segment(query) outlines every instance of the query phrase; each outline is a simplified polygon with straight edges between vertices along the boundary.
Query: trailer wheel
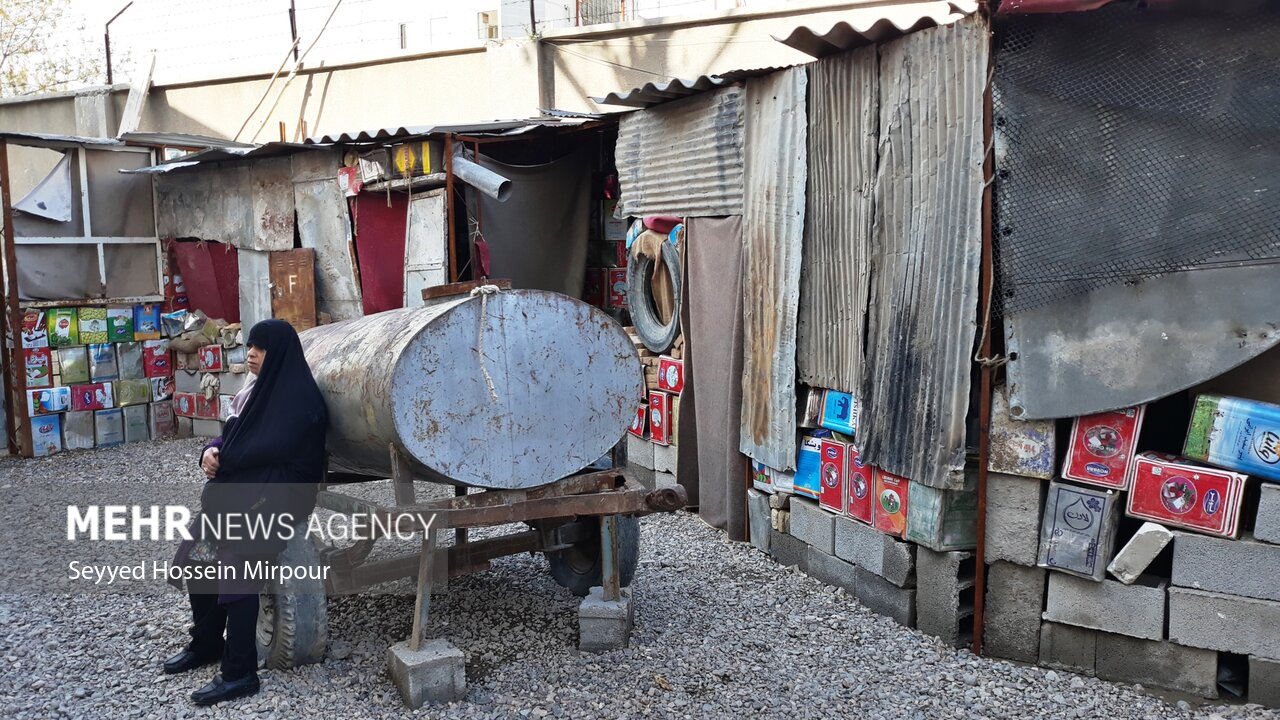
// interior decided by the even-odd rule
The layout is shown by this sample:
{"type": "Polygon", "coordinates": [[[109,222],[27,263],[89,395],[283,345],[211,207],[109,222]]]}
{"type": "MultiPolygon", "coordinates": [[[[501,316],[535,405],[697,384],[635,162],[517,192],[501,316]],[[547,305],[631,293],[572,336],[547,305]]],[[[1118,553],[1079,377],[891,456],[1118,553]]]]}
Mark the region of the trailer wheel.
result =
{"type": "MultiPolygon", "coordinates": [[[[260,608],[257,629],[257,642],[259,663],[263,668],[286,669],[322,661],[327,645],[327,601],[323,579],[291,578],[283,581],[273,579],[266,584],[260,594],[260,608]]],[[[280,565],[314,567],[322,566],[317,547],[305,532],[296,532],[276,561],[280,565]]]]}
{"type": "MultiPolygon", "coordinates": [[[[548,554],[551,575],[559,585],[568,589],[579,597],[585,597],[593,587],[602,585],[601,541],[598,519],[593,517],[580,518],[590,529],[587,538],[564,550],[548,554]]],[[[639,517],[623,515],[618,518],[618,559],[620,583],[623,588],[630,585],[638,565],[640,541],[640,528],[639,517]]]]}

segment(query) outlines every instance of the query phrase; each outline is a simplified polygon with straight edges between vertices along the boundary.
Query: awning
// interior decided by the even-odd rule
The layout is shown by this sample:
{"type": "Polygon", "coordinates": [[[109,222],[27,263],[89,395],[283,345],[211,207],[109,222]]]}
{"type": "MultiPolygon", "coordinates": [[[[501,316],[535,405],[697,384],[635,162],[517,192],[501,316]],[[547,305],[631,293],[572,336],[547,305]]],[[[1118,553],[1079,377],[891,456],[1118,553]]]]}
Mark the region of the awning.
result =
{"type": "Polygon", "coordinates": [[[768,67],[764,68],[736,70],[714,75],[704,75],[691,79],[672,79],[659,83],[647,83],[642,86],[624,91],[611,92],[604,97],[590,97],[595,103],[643,108],[732,84],[748,78],[762,76],[784,69],[784,67],[768,67]]]}
{"type": "Polygon", "coordinates": [[[775,40],[814,57],[820,57],[895,38],[926,28],[951,24],[978,11],[977,0],[940,0],[931,2],[914,2],[870,7],[852,10],[832,25],[823,27],[799,26],[785,37],[774,36],[775,40]]]}
{"type": "Polygon", "coordinates": [[[305,139],[307,145],[330,144],[344,144],[383,143],[400,142],[448,134],[471,135],[493,135],[497,136],[522,134],[544,128],[572,128],[600,119],[602,115],[569,113],[565,111],[546,111],[548,116],[535,118],[472,123],[406,126],[332,133],[305,139]]]}

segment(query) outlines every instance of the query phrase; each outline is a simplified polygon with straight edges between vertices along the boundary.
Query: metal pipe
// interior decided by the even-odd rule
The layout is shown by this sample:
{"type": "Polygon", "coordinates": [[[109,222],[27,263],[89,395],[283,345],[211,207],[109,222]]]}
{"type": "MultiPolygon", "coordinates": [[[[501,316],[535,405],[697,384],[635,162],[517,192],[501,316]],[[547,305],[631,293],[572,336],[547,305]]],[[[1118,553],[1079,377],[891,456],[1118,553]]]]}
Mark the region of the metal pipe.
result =
{"type": "Polygon", "coordinates": [[[127,4],[108,20],[104,27],[104,36],[106,68],[106,81],[108,86],[113,85],[113,77],[111,57],[110,36],[110,25],[128,9],[132,6],[134,0],[130,0],[127,4]]]}
{"type": "Polygon", "coordinates": [[[600,517],[601,533],[601,562],[602,592],[604,601],[616,601],[620,599],[620,577],[617,559],[618,545],[618,515],[608,515],[600,517]]]}
{"type": "Polygon", "coordinates": [[[460,150],[455,152],[452,165],[452,174],[462,181],[475,188],[486,195],[500,202],[504,202],[509,198],[511,189],[511,180],[499,175],[464,157],[460,150]]]}
{"type": "Polygon", "coordinates": [[[453,149],[454,137],[450,133],[445,139],[445,146],[446,204],[446,220],[448,227],[448,257],[449,265],[448,270],[450,282],[459,282],[459,269],[457,263],[457,247],[453,163],[453,149]]]}
{"type": "Polygon", "coordinates": [[[8,352],[3,375],[4,392],[8,402],[8,410],[5,414],[5,431],[10,454],[16,454],[22,449],[29,449],[26,442],[20,449],[19,438],[19,426],[23,421],[25,373],[19,369],[26,366],[23,359],[21,334],[22,322],[16,264],[16,249],[10,188],[12,175],[8,163],[8,142],[0,138],[0,224],[2,228],[4,283],[3,343],[8,352]]]}

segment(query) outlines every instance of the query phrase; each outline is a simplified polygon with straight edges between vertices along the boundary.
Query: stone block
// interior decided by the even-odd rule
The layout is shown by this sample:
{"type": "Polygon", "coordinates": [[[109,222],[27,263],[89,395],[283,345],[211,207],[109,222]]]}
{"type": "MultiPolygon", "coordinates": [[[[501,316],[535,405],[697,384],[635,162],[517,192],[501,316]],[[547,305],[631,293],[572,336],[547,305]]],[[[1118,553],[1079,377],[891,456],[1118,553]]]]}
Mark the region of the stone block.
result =
{"type": "Polygon", "coordinates": [[[186,439],[194,437],[193,422],[193,418],[179,417],[175,417],[175,434],[178,439],[186,439]]]}
{"type": "Polygon", "coordinates": [[[629,465],[649,470],[655,470],[655,449],[654,444],[628,433],[626,443],[627,461],[629,465]]]}
{"type": "Polygon", "coordinates": [[[387,650],[387,671],[398,690],[405,705],[415,709],[428,702],[442,703],[459,700],[465,695],[465,665],[463,653],[445,640],[437,639],[424,642],[416,652],[409,649],[407,640],[397,643],[387,650]]]}
{"type": "Polygon", "coordinates": [[[654,444],[653,449],[654,458],[653,462],[655,471],[662,473],[669,473],[675,475],[678,461],[678,448],[674,445],[668,445],[666,446],[654,444]]]}
{"type": "Polygon", "coordinates": [[[913,543],[904,542],[850,518],[838,517],[834,518],[834,555],[878,575],[899,587],[906,587],[914,584],[914,570],[916,547],[913,543]]]}
{"type": "Polygon", "coordinates": [[[1169,591],[1169,640],[1178,644],[1239,654],[1266,657],[1277,652],[1280,647],[1280,602],[1248,598],[1173,586],[1169,591]]]}
{"type": "Polygon", "coordinates": [[[222,431],[222,425],[218,420],[197,419],[192,420],[192,432],[195,437],[201,437],[212,438],[220,436],[222,431]]]}
{"type": "Polygon", "coordinates": [[[1040,627],[1046,584],[1046,570],[1001,561],[991,564],[987,573],[983,646],[987,655],[1034,664],[1039,658],[1040,627]]]}
{"type": "Polygon", "coordinates": [[[769,540],[771,525],[771,511],[768,505],[768,496],[754,489],[748,489],[749,538],[751,545],[764,552],[769,553],[769,540]]]}
{"type": "Polygon", "coordinates": [[[1258,704],[1271,708],[1280,708],[1280,660],[1274,660],[1256,656],[1249,658],[1249,674],[1248,697],[1249,702],[1258,704]]]}
{"type": "Polygon", "coordinates": [[[1173,533],[1162,525],[1146,521],[1131,539],[1116,555],[1108,567],[1108,572],[1125,584],[1132,584],[1150,565],[1173,539],[1173,533]]]}
{"type": "Polygon", "coordinates": [[[836,516],[819,508],[816,502],[796,497],[790,502],[790,534],[803,542],[828,554],[834,554],[834,523],[836,516]]]}
{"type": "Polygon", "coordinates": [[[1165,688],[1190,693],[1207,698],[1217,699],[1218,652],[1209,650],[1187,647],[1168,642],[1144,640],[1107,633],[1100,633],[1097,638],[1096,673],[1098,677],[1113,681],[1165,688]]]}
{"type": "Polygon", "coordinates": [[[632,592],[630,588],[621,589],[619,600],[605,600],[602,587],[592,587],[587,597],[582,600],[579,609],[579,649],[584,652],[603,652],[627,647],[633,624],[632,592]]]}
{"type": "Polygon", "coordinates": [[[1175,534],[1172,575],[1172,585],[1261,599],[1280,601],[1280,546],[1253,541],[1250,537],[1234,540],[1180,532],[1175,534]]]}
{"type": "Polygon", "coordinates": [[[1152,640],[1162,640],[1164,631],[1166,588],[1164,582],[1143,578],[1140,583],[1132,586],[1109,580],[1095,582],[1053,571],[1049,576],[1047,601],[1043,619],[1055,622],[1152,640]]]}
{"type": "Polygon", "coordinates": [[[1280,544],[1280,484],[1270,483],[1262,483],[1256,522],[1254,530],[1254,539],[1268,543],[1280,544]]]}
{"type": "Polygon", "coordinates": [[[790,512],[786,510],[770,509],[770,520],[772,529],[782,533],[789,533],[790,527],[790,512]]]}
{"type": "Polygon", "coordinates": [[[904,626],[914,628],[916,623],[916,590],[912,588],[901,588],[878,575],[855,565],[856,587],[856,596],[860,603],[875,613],[889,617],[904,626]]]}
{"type": "Polygon", "coordinates": [[[988,475],[985,536],[985,556],[988,563],[1000,560],[1027,566],[1034,566],[1037,561],[1042,513],[1046,485],[1045,481],[1006,474],[992,473],[988,475]]]}
{"type": "Polygon", "coordinates": [[[799,566],[803,569],[806,564],[806,544],[789,534],[771,530],[770,535],[770,553],[776,561],[785,566],[799,566]]]}
{"type": "Polygon", "coordinates": [[[811,546],[807,546],[805,570],[812,577],[828,585],[841,588],[851,595],[857,596],[857,579],[854,565],[822,552],[811,546]]]}
{"type": "Polygon", "coordinates": [[[789,510],[789,502],[792,494],[783,492],[776,492],[769,495],[769,506],[771,509],[784,510],[789,510]]]}
{"type": "Polygon", "coordinates": [[[677,483],[675,475],[670,473],[660,472],[654,472],[654,477],[655,489],[660,489],[670,487],[674,487],[677,483]]]}
{"type": "Polygon", "coordinates": [[[947,644],[957,648],[967,646],[972,638],[973,596],[974,579],[972,554],[964,551],[937,552],[921,547],[916,553],[916,611],[917,629],[937,637],[947,644]]]}
{"type": "Polygon", "coordinates": [[[1072,672],[1089,676],[1095,676],[1095,662],[1099,632],[1094,630],[1050,622],[1046,622],[1041,626],[1039,656],[1039,664],[1043,666],[1072,672]]]}

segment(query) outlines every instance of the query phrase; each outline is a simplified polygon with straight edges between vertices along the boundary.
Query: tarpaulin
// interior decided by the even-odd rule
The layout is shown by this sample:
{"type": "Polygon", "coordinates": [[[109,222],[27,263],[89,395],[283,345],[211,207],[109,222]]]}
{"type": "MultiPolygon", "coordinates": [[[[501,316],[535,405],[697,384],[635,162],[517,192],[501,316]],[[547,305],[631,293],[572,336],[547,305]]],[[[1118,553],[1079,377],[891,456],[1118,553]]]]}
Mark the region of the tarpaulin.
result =
{"type": "Polygon", "coordinates": [[[201,310],[210,318],[225,320],[229,323],[240,322],[238,253],[236,248],[229,244],[212,241],[171,240],[168,244],[172,251],[178,272],[183,278],[192,310],[201,310]]]}
{"type": "Polygon", "coordinates": [[[408,196],[399,192],[389,194],[362,193],[355,197],[353,204],[354,231],[363,303],[363,311],[366,315],[402,307],[404,294],[405,250],[408,196]]]}

